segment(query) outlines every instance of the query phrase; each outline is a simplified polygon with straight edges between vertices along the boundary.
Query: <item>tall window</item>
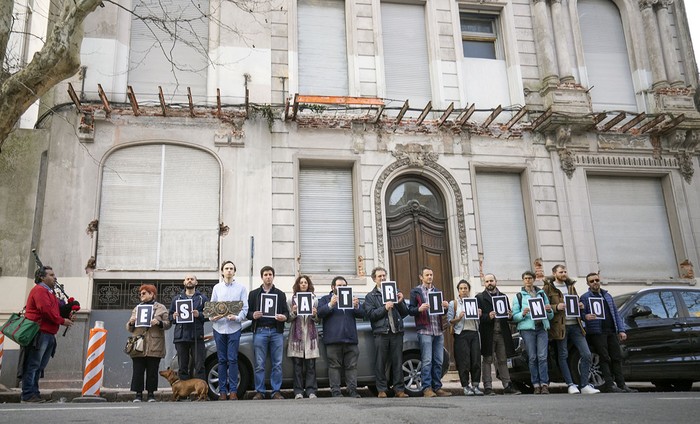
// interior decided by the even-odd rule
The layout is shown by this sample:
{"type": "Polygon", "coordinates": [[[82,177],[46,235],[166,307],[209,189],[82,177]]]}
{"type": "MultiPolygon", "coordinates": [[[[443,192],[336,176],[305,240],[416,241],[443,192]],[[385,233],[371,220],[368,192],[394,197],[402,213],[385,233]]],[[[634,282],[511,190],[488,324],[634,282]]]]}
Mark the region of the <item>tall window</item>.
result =
{"type": "Polygon", "coordinates": [[[611,0],[578,0],[578,7],[580,27],[583,46],[585,66],[594,111],[618,110],[637,111],[636,100],[624,31],[619,10],[611,0]]]}
{"type": "Polygon", "coordinates": [[[354,211],[351,169],[301,167],[299,174],[299,202],[300,247],[302,272],[309,273],[352,274],[356,273],[354,211]]]}
{"type": "Polygon", "coordinates": [[[116,270],[215,270],[218,262],[220,167],[214,156],[197,149],[173,145],[153,144],[120,149],[109,156],[104,165],[101,196],[97,253],[97,269],[116,270]]]}
{"type": "Polygon", "coordinates": [[[341,0],[299,0],[297,12],[298,16],[298,56],[299,90],[300,94],[319,95],[349,95],[349,86],[345,10],[345,2],[341,0]]]}
{"type": "Polygon", "coordinates": [[[678,272],[661,179],[655,178],[608,176],[589,176],[588,180],[592,219],[598,260],[602,274],[609,278],[648,278],[666,279],[678,277],[678,272]]]}
{"type": "Polygon", "coordinates": [[[484,271],[494,273],[502,280],[519,280],[522,272],[531,268],[531,262],[520,174],[514,173],[476,172],[476,186],[479,217],[479,230],[481,245],[481,249],[484,259],[484,271]]]}
{"type": "Polygon", "coordinates": [[[409,99],[409,104],[414,108],[423,108],[432,98],[427,38],[425,18],[425,6],[421,5],[381,2],[381,15],[386,93],[387,98],[403,101],[409,99]]]}
{"type": "Polygon", "coordinates": [[[179,99],[185,101],[188,87],[190,87],[194,98],[206,96],[207,85],[209,14],[209,0],[199,0],[195,2],[188,0],[134,0],[129,51],[129,69],[128,82],[134,89],[139,100],[157,101],[158,86],[161,86],[167,100],[179,99]]]}
{"type": "Polygon", "coordinates": [[[477,15],[479,14],[461,13],[460,20],[462,35],[462,42],[464,57],[487,59],[497,59],[496,48],[497,37],[496,26],[496,16],[487,14],[477,15]]]}

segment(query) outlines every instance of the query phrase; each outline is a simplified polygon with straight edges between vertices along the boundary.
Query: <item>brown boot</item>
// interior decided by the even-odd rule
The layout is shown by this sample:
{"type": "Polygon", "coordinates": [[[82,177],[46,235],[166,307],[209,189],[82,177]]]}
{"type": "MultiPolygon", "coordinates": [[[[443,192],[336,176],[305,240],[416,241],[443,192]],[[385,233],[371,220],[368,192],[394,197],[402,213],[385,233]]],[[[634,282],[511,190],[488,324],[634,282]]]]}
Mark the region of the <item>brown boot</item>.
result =
{"type": "Polygon", "coordinates": [[[439,397],[447,397],[452,396],[452,393],[447,391],[443,389],[439,389],[434,393],[439,397]]]}
{"type": "Polygon", "coordinates": [[[387,398],[387,395],[385,391],[382,391],[378,392],[378,398],[387,398]]]}
{"type": "Polygon", "coordinates": [[[398,398],[407,398],[410,396],[403,391],[398,391],[395,393],[395,397],[398,398]]]}
{"type": "Polygon", "coordinates": [[[438,396],[436,394],[432,389],[433,388],[428,388],[423,391],[423,396],[426,397],[434,397],[438,396]]]}
{"type": "Polygon", "coordinates": [[[228,400],[238,400],[238,397],[236,392],[232,392],[234,393],[230,393],[228,397],[228,400]]]}
{"type": "Polygon", "coordinates": [[[223,400],[227,400],[227,395],[225,393],[221,393],[218,399],[218,400],[223,401],[223,400]]]}

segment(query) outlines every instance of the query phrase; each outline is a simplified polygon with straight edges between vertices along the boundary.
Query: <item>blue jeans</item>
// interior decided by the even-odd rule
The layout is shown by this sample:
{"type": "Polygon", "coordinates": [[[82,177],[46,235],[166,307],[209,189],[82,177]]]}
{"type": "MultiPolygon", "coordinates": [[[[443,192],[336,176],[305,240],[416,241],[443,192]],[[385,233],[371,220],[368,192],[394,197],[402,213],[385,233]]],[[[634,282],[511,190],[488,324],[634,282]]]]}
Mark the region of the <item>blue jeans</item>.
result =
{"type": "Polygon", "coordinates": [[[433,336],[418,334],[418,339],[421,351],[421,390],[425,390],[431,387],[435,392],[442,387],[441,379],[442,375],[444,335],[433,336]]]}
{"type": "Polygon", "coordinates": [[[580,354],[581,359],[580,366],[580,372],[581,380],[579,386],[581,388],[588,385],[591,362],[591,354],[588,345],[579,325],[576,324],[572,325],[566,325],[566,333],[564,339],[557,341],[558,357],[558,364],[563,377],[568,386],[574,384],[567,362],[568,358],[568,342],[571,341],[580,354]]]}
{"type": "Polygon", "coordinates": [[[265,382],[265,370],[266,360],[269,352],[270,359],[272,366],[270,377],[270,381],[272,392],[279,392],[282,382],[283,335],[283,333],[278,333],[276,328],[264,327],[258,327],[255,332],[253,341],[255,354],[255,388],[258,393],[265,393],[266,389],[265,382]]]}
{"type": "Polygon", "coordinates": [[[21,400],[28,400],[33,397],[40,397],[39,386],[39,380],[50,359],[54,355],[56,344],[55,335],[39,332],[37,336],[36,342],[27,346],[27,350],[24,369],[22,373],[22,389],[21,400]]]}
{"type": "Polygon", "coordinates": [[[241,331],[230,334],[222,334],[214,330],[213,333],[217,349],[219,384],[219,392],[222,394],[233,393],[237,392],[239,372],[238,367],[238,354],[241,331]]]}
{"type": "Polygon", "coordinates": [[[538,386],[545,384],[549,385],[548,366],[548,335],[546,330],[542,326],[535,330],[521,330],[520,334],[525,342],[528,356],[528,360],[531,377],[531,381],[533,385],[538,386]]]}

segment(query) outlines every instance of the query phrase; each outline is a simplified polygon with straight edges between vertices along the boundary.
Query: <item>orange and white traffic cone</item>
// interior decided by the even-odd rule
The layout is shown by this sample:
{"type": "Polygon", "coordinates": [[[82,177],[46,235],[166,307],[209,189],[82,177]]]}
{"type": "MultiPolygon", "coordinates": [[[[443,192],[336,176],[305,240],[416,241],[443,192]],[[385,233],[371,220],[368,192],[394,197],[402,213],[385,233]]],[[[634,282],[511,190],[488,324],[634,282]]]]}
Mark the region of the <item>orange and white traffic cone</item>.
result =
{"type": "Polygon", "coordinates": [[[86,360],[82,391],[82,397],[74,399],[73,402],[88,401],[106,401],[106,399],[100,397],[100,391],[103,382],[104,358],[107,336],[107,331],[104,327],[104,322],[100,321],[95,321],[95,327],[90,330],[90,334],[86,360]]]}
{"type": "Polygon", "coordinates": [[[2,373],[2,365],[4,353],[4,344],[5,338],[4,334],[0,333],[0,376],[2,373]]]}

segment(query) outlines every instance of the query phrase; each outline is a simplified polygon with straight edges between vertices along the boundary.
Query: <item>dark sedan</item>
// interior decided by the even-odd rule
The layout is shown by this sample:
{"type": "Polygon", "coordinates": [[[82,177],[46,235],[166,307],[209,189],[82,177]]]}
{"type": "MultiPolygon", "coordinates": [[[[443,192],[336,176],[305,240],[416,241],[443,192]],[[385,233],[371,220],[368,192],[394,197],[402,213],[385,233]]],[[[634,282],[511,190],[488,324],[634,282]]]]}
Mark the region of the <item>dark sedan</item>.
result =
{"type": "MultiPolygon", "coordinates": [[[[627,382],[651,382],[660,390],[686,391],[691,389],[694,382],[700,380],[700,289],[685,287],[656,287],[613,297],[624,322],[627,340],[621,343],[623,358],[623,372],[627,382]]],[[[515,333],[514,338],[519,356],[509,359],[510,377],[521,390],[532,391],[526,353],[520,335],[515,333]]],[[[549,360],[550,378],[554,383],[563,381],[557,365],[556,348],[550,343],[549,360]]],[[[579,381],[580,372],[579,367],[580,356],[575,347],[569,346],[569,365],[574,381],[579,381]]],[[[590,381],[595,386],[600,386],[604,383],[597,354],[593,354],[590,381]]]]}

